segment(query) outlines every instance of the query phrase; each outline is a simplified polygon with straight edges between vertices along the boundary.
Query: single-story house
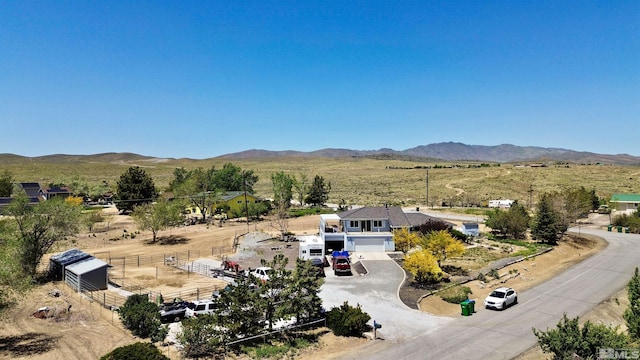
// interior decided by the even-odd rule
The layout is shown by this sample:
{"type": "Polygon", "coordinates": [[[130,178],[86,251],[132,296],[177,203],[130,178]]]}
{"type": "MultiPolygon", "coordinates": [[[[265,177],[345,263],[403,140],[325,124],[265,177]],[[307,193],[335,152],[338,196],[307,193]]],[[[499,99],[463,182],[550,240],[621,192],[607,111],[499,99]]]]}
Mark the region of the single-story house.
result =
{"type": "Polygon", "coordinates": [[[25,192],[30,198],[41,197],[41,187],[39,183],[35,182],[21,182],[23,183],[18,183],[18,186],[24,190],[25,192]]]}
{"type": "Polygon", "coordinates": [[[67,187],[48,187],[46,188],[41,188],[39,192],[40,196],[47,200],[57,197],[64,199],[72,195],[72,194],[71,190],[67,187]]]}
{"type": "Polygon", "coordinates": [[[617,211],[624,211],[629,212],[636,211],[640,203],[640,194],[613,194],[610,200],[610,204],[611,208],[617,211]]]}
{"type": "Polygon", "coordinates": [[[385,206],[383,207],[365,207],[353,209],[336,214],[325,214],[320,216],[320,236],[323,241],[326,253],[343,250],[351,252],[374,252],[395,251],[395,244],[393,238],[393,231],[403,228],[413,230],[435,218],[419,212],[405,212],[398,206],[385,206]]]}

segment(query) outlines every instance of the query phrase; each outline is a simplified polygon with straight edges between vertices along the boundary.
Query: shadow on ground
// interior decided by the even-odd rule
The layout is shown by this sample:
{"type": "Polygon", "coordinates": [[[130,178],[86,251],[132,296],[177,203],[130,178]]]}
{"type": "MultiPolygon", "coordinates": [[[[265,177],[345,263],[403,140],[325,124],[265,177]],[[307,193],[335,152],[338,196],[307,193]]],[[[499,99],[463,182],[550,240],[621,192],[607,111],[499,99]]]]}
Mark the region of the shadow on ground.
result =
{"type": "Polygon", "coordinates": [[[36,355],[45,353],[55,348],[58,338],[41,333],[28,333],[23,335],[11,336],[0,336],[0,355],[14,357],[23,357],[36,355]]]}
{"type": "Polygon", "coordinates": [[[162,245],[169,245],[186,244],[189,240],[189,239],[183,236],[177,235],[169,235],[171,236],[158,237],[158,242],[162,245]]]}

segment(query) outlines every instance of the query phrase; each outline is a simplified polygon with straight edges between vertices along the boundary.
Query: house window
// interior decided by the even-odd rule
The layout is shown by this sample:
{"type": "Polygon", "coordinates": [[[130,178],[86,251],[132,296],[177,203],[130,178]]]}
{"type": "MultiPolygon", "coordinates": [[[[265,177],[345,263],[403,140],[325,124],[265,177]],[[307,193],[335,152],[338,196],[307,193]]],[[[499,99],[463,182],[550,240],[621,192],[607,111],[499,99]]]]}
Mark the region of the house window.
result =
{"type": "Polygon", "coordinates": [[[310,249],[309,252],[310,255],[313,256],[321,256],[322,254],[322,249],[310,249]]]}
{"type": "Polygon", "coordinates": [[[353,228],[355,228],[359,227],[359,221],[355,221],[351,220],[349,224],[350,224],[349,226],[353,228]]]}
{"type": "Polygon", "coordinates": [[[380,228],[382,227],[382,220],[374,220],[373,223],[373,227],[380,228]]]}

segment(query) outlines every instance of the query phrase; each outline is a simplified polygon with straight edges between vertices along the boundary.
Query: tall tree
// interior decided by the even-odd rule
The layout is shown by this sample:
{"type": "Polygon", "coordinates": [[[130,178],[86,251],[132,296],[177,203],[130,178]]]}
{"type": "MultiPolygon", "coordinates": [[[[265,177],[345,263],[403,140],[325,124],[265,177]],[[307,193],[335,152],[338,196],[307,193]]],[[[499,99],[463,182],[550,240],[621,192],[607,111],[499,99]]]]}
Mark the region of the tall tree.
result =
{"type": "Polygon", "coordinates": [[[329,193],[331,189],[331,184],[329,181],[326,185],[322,176],[316,175],[310,188],[308,194],[306,198],[306,202],[314,206],[324,206],[329,197],[329,193]]]}
{"type": "Polygon", "coordinates": [[[309,185],[308,184],[308,178],[305,173],[301,173],[299,178],[294,176],[293,180],[294,180],[293,186],[296,192],[298,201],[300,206],[304,206],[305,202],[304,201],[306,196],[308,192],[309,185]]]}
{"type": "Polygon", "coordinates": [[[318,318],[322,310],[322,300],[319,295],[320,289],[324,281],[323,277],[317,277],[318,271],[309,261],[297,258],[295,267],[290,279],[289,286],[285,289],[283,297],[286,301],[282,304],[285,306],[283,313],[295,316],[297,322],[301,323],[318,318]]]}
{"type": "Polygon", "coordinates": [[[182,212],[182,208],[179,204],[169,202],[161,198],[159,201],[138,206],[133,210],[132,216],[136,222],[140,230],[148,230],[152,232],[152,241],[154,244],[157,240],[157,232],[180,225],[184,219],[182,212]]]}
{"type": "Polygon", "coordinates": [[[274,199],[273,203],[276,211],[277,223],[283,238],[288,231],[288,224],[289,210],[291,206],[291,201],[293,196],[292,189],[294,180],[290,176],[281,171],[271,175],[271,178],[274,195],[274,199]]]}
{"type": "Polygon", "coordinates": [[[225,163],[222,169],[218,170],[214,170],[214,187],[223,191],[247,191],[249,194],[254,192],[253,187],[258,180],[258,178],[251,169],[243,171],[240,167],[230,163],[225,163]]]}
{"type": "Polygon", "coordinates": [[[185,174],[176,170],[174,173],[174,191],[176,196],[185,200],[200,211],[202,217],[201,221],[206,223],[207,214],[215,203],[219,195],[219,190],[215,187],[214,176],[215,169],[213,168],[206,170],[202,168],[197,168],[185,174]]]}
{"type": "Polygon", "coordinates": [[[638,268],[636,267],[633,275],[627,286],[627,291],[629,302],[629,307],[625,311],[623,315],[630,336],[635,339],[640,339],[640,276],[638,268]]]}
{"type": "MultiPolygon", "coordinates": [[[[249,278],[245,277],[239,277],[233,285],[228,286],[225,290],[220,292],[220,297],[215,299],[217,306],[221,310],[214,315],[215,325],[227,329],[227,336],[231,339],[235,339],[249,335],[255,335],[265,328],[263,321],[264,311],[261,306],[261,297],[255,286],[249,278]]],[[[221,341],[229,341],[222,338],[221,341]]]]}
{"type": "Polygon", "coordinates": [[[267,281],[259,281],[261,297],[261,303],[264,310],[265,318],[268,324],[270,330],[272,329],[273,321],[287,315],[287,308],[284,303],[285,295],[284,290],[290,285],[291,277],[291,270],[287,270],[288,258],[284,254],[280,253],[274,256],[273,260],[269,261],[261,259],[262,266],[269,267],[273,269],[267,281]]]}
{"type": "Polygon", "coordinates": [[[13,187],[13,177],[11,173],[7,170],[3,170],[5,171],[0,176],[0,197],[9,197],[12,195],[13,187]]]}
{"type": "Polygon", "coordinates": [[[7,308],[13,301],[22,296],[31,284],[31,277],[23,271],[21,260],[21,248],[20,239],[17,235],[17,227],[14,220],[8,217],[0,220],[0,313],[7,308]]]}
{"type": "Polygon", "coordinates": [[[78,233],[81,216],[81,207],[72,205],[61,199],[52,199],[33,206],[29,205],[29,198],[23,191],[12,202],[8,208],[8,214],[12,216],[17,228],[15,234],[19,244],[20,261],[26,274],[33,277],[42,258],[52,247],[56,242],[64,240],[78,233]]]}
{"type": "Polygon", "coordinates": [[[117,185],[117,195],[118,201],[115,206],[122,212],[127,212],[133,210],[134,207],[138,205],[151,202],[155,200],[157,196],[157,192],[152,178],[144,170],[137,166],[131,167],[121,175],[117,185]]]}
{"type": "Polygon", "coordinates": [[[567,230],[567,226],[555,209],[552,202],[553,198],[549,193],[544,193],[536,206],[536,211],[531,226],[531,233],[533,238],[549,244],[556,244],[566,231],[567,230]]]}

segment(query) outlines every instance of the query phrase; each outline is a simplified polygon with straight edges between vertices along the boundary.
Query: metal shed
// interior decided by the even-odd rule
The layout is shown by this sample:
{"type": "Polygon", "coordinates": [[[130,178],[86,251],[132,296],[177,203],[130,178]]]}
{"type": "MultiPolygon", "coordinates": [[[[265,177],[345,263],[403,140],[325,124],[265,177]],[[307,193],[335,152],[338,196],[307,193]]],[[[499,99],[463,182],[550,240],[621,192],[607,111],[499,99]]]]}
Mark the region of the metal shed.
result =
{"type": "Polygon", "coordinates": [[[84,290],[92,291],[97,290],[105,290],[108,286],[108,270],[109,264],[97,258],[92,257],[79,262],[77,262],[66,267],[65,274],[65,283],[72,287],[75,291],[80,292],[84,290]]]}
{"type": "Polygon", "coordinates": [[[74,248],[64,252],[51,256],[49,263],[49,271],[50,275],[55,281],[59,281],[64,280],[66,267],[77,262],[85,260],[92,257],[91,255],[84,252],[76,248],[74,248]]]}

